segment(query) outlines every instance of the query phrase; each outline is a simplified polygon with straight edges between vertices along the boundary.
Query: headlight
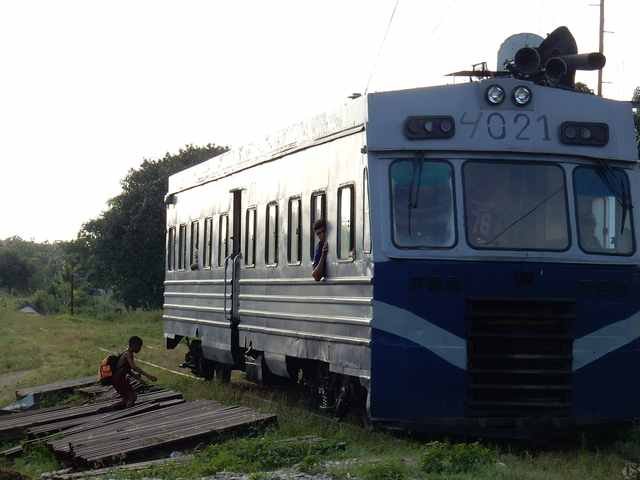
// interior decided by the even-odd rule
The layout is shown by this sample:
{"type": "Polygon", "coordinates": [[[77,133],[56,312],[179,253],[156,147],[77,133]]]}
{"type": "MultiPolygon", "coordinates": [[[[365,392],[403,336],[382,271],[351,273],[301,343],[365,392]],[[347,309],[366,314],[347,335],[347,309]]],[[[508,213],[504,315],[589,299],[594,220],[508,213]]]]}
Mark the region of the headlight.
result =
{"type": "Polygon", "coordinates": [[[583,128],[580,128],[580,137],[584,140],[590,140],[592,136],[592,134],[591,129],[585,127],[581,127],[583,128]]]}
{"type": "Polygon", "coordinates": [[[531,100],[532,96],[532,92],[528,87],[524,86],[518,86],[514,88],[512,94],[512,98],[514,103],[519,106],[524,106],[528,104],[531,100]]]}
{"type": "Polygon", "coordinates": [[[440,130],[445,134],[447,134],[452,131],[453,127],[453,123],[451,119],[445,118],[441,120],[440,125],[440,130]]]}
{"type": "Polygon", "coordinates": [[[493,105],[497,105],[501,104],[504,100],[505,96],[505,91],[501,86],[497,85],[492,85],[487,88],[486,93],[486,98],[487,102],[493,105]]]}
{"type": "Polygon", "coordinates": [[[576,127],[572,125],[567,125],[563,130],[564,135],[567,139],[572,140],[576,139],[578,132],[576,127]]]}

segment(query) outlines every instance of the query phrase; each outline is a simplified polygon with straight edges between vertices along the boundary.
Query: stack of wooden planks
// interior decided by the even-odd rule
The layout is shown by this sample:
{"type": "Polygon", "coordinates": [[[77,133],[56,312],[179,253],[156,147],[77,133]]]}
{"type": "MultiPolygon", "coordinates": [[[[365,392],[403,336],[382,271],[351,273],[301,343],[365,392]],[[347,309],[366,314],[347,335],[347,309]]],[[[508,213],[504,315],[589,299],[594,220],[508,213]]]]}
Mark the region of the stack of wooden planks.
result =
{"type": "Polygon", "coordinates": [[[183,441],[224,434],[250,427],[263,426],[275,420],[275,415],[262,414],[248,408],[236,406],[227,407],[211,400],[198,400],[105,422],[100,425],[90,425],[86,428],[79,427],[73,432],[64,432],[62,438],[50,439],[47,444],[59,458],[77,465],[91,466],[112,464],[132,455],[138,455],[155,448],[178,444],[183,441]]]}
{"type": "Polygon", "coordinates": [[[210,400],[185,401],[179,392],[160,388],[137,385],[138,397],[135,406],[122,410],[119,399],[111,387],[87,386],[83,384],[77,386],[93,399],[84,405],[46,408],[0,416],[0,440],[22,439],[21,445],[0,453],[5,456],[19,455],[26,444],[44,444],[68,465],[84,468],[109,465],[136,457],[144,457],[155,449],[185,445],[190,442],[237,432],[243,430],[250,431],[276,421],[276,415],[260,413],[245,407],[224,405],[210,400]]]}
{"type": "MultiPolygon", "coordinates": [[[[33,410],[12,414],[3,415],[0,419],[0,439],[7,440],[19,438],[25,436],[28,430],[37,427],[56,423],[63,420],[81,423],[85,417],[112,411],[121,403],[119,399],[110,399],[102,401],[73,407],[57,407],[33,410]]],[[[152,402],[157,402],[183,398],[180,393],[169,390],[160,390],[139,394],[136,405],[152,402]]]]}

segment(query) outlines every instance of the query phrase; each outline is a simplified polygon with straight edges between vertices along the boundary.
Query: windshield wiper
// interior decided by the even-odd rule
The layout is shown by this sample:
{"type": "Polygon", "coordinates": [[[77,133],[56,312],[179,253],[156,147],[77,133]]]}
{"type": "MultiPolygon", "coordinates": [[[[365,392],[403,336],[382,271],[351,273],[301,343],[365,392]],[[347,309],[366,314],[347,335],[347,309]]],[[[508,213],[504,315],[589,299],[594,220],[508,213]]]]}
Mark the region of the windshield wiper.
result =
{"type": "Polygon", "coordinates": [[[413,160],[413,170],[410,187],[408,207],[408,224],[409,235],[412,236],[412,210],[418,207],[419,200],[420,184],[422,173],[424,156],[413,160]]]}
{"type": "Polygon", "coordinates": [[[565,190],[564,184],[563,186],[553,192],[548,196],[543,199],[532,208],[512,222],[488,242],[485,243],[485,245],[491,245],[509,230],[518,223],[526,218],[551,199],[559,193],[565,190]]]}

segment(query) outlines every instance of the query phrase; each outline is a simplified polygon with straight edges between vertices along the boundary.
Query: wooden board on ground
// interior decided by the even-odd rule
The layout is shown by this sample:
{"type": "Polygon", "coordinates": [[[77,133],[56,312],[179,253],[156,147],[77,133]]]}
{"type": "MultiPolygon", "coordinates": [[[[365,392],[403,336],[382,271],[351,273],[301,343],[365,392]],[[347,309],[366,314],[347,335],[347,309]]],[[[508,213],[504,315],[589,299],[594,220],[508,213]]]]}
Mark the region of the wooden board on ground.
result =
{"type": "MultiPolygon", "coordinates": [[[[25,435],[28,429],[39,426],[64,420],[68,420],[85,417],[112,411],[120,405],[120,400],[113,399],[79,406],[55,409],[45,409],[0,416],[0,439],[14,439],[25,435]]],[[[183,397],[180,393],[168,390],[162,390],[139,394],[136,404],[153,401],[164,401],[183,397]]]]}
{"type": "Polygon", "coordinates": [[[225,406],[213,401],[205,400],[199,400],[125,418],[105,424],[88,432],[82,432],[66,435],[62,431],[62,436],[46,443],[58,457],[78,465],[93,466],[103,466],[160,447],[165,447],[179,442],[192,441],[209,436],[226,434],[244,429],[259,428],[276,421],[276,416],[271,414],[263,414],[248,408],[236,406],[225,406]]]}
{"type": "Polygon", "coordinates": [[[16,398],[19,399],[23,398],[29,395],[33,395],[37,397],[47,394],[58,393],[63,393],[72,391],[76,388],[81,387],[85,387],[96,384],[96,375],[88,377],[85,377],[57,382],[49,384],[24,388],[16,391],[16,398]]]}
{"type": "Polygon", "coordinates": [[[72,472],[70,468],[54,472],[48,472],[41,475],[41,480],[73,480],[112,474],[116,474],[122,472],[128,472],[146,469],[151,467],[165,465],[173,463],[182,463],[193,459],[193,455],[186,455],[174,458],[167,458],[142,462],[90,470],[86,470],[77,472],[72,472]]]}

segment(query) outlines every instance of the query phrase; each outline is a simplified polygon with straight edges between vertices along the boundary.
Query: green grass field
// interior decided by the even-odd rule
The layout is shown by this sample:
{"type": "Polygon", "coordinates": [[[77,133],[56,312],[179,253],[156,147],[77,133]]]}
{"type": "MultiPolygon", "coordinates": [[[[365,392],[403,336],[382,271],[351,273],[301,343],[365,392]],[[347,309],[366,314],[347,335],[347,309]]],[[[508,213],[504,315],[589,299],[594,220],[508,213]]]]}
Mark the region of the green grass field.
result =
{"type": "MultiPolygon", "coordinates": [[[[159,377],[159,384],[179,390],[189,399],[208,398],[230,403],[239,403],[279,415],[278,426],[256,438],[236,440],[203,449],[190,464],[134,475],[139,478],[152,472],[155,477],[174,478],[195,478],[222,470],[254,472],[253,478],[269,478],[258,472],[296,464],[300,470],[328,472],[336,479],[359,478],[366,480],[401,480],[415,478],[444,479],[608,479],[624,478],[622,472],[628,462],[640,461],[640,430],[631,428],[610,432],[606,440],[594,435],[584,435],[560,448],[534,449],[520,443],[449,445],[441,438],[435,443],[401,434],[368,431],[354,422],[337,422],[305,409],[298,397],[283,389],[258,387],[244,381],[241,372],[234,372],[232,384],[228,385],[197,381],[145,366],[150,372],[159,377]],[[284,449],[279,446],[282,439],[308,435],[321,436],[330,443],[320,450],[284,449]],[[330,447],[337,442],[347,443],[343,452],[330,447]]],[[[35,385],[93,374],[105,353],[98,348],[122,350],[129,335],[140,335],[146,343],[138,358],[173,369],[182,361],[184,350],[166,351],[163,347],[162,324],[159,312],[140,312],[124,314],[116,320],[106,321],[65,315],[42,317],[16,313],[12,299],[0,298],[0,323],[3,334],[0,338],[0,406],[14,400],[16,387],[35,385]]],[[[42,472],[59,467],[56,461],[45,449],[35,449],[14,463],[0,462],[0,469],[13,469],[35,478],[42,472]]]]}

